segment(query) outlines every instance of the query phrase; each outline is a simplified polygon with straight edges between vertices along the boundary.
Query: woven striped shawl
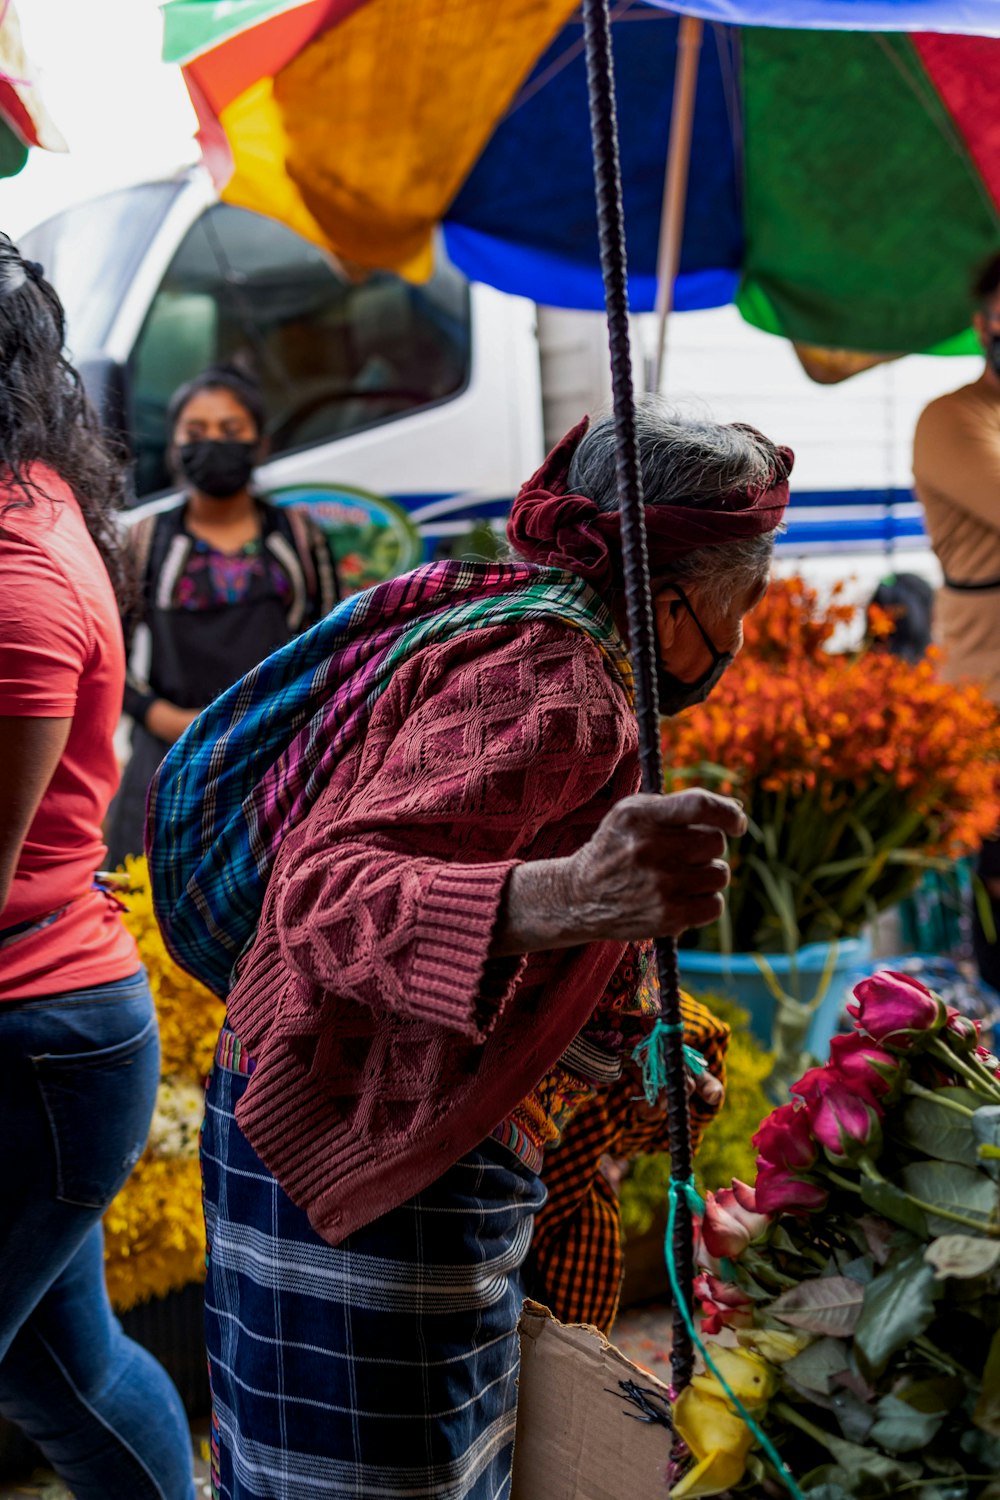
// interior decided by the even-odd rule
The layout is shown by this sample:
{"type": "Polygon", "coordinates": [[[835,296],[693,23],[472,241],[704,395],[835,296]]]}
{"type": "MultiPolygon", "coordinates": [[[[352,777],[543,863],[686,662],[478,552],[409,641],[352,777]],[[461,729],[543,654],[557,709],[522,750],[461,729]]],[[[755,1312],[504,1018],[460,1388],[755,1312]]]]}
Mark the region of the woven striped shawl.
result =
{"type": "Polygon", "coordinates": [[[147,846],[155,912],[167,947],[178,963],[220,996],[227,995],[232,967],[255,933],[269,876],[282,839],[304,818],[328,783],[337,760],[363,737],[374,706],[400,664],[419,651],[470,631],[514,621],[553,618],[589,634],[631,695],[631,663],[609,612],[589,586],[573,574],[516,563],[482,564],[449,561],[428,565],[341,602],[323,621],[266,659],[202,712],[168,753],[151,784],[147,812],[147,846]]]}

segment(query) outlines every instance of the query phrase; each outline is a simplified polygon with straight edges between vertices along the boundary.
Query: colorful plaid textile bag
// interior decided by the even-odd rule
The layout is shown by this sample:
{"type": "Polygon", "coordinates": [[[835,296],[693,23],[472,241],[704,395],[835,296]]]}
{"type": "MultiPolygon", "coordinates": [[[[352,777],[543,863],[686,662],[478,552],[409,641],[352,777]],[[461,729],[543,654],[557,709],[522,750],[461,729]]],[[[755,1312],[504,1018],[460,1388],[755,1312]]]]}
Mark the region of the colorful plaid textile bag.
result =
{"type": "Polygon", "coordinates": [[[338,758],[364,735],[372,710],[399,665],[420,650],[471,631],[515,621],[553,618],[589,634],[630,693],[631,666],[609,611],[584,581],[570,573],[520,564],[481,564],[450,561],[428,565],[342,602],[322,621],[265,660],[202,712],[166,756],[149,787],[146,839],[155,911],[166,945],[178,963],[223,998],[229,990],[232,967],[254,935],[275,856],[283,838],[304,818],[327,784],[338,758]]]}

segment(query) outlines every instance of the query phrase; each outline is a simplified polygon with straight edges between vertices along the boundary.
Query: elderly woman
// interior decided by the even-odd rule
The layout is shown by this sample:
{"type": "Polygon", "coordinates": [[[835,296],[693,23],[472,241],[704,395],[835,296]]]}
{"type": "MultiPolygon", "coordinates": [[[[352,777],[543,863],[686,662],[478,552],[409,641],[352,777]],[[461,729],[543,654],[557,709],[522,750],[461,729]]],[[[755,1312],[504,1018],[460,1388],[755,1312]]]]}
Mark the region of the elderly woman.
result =
{"type": "MultiPolygon", "coordinates": [[[[580,1104],[613,1084],[655,1009],[636,944],[717,919],[728,877],[724,843],[746,827],[737,804],[701,790],[660,798],[635,795],[639,777],[624,616],[611,422],[575,428],[516,499],[508,530],[516,561],[500,565],[434,564],[347,602],[220,699],[170,754],[151,790],[151,863],[159,912],[172,951],[229,999],[209,1092],[203,1150],[209,1265],[206,1305],[217,1491],[226,1497],[416,1497],[487,1500],[510,1493],[522,1268],[543,1197],[541,1162],[580,1104]]],[[[664,711],[702,699],[741,646],[743,617],[766,589],[773,535],[785,510],[791,455],[748,428],[685,421],[644,404],[639,419],[664,711]]]]}

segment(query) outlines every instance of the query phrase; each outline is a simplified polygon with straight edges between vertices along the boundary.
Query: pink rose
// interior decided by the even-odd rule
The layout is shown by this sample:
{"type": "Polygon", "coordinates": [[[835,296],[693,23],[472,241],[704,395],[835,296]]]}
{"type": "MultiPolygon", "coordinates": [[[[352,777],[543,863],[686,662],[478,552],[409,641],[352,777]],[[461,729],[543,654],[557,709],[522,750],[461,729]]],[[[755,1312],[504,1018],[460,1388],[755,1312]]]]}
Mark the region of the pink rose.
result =
{"type": "Polygon", "coordinates": [[[953,1007],[947,1007],[947,1017],[945,1029],[946,1037],[964,1051],[970,1051],[975,1048],[979,1040],[980,1024],[953,1007]]]}
{"type": "Polygon", "coordinates": [[[853,1089],[866,1092],[875,1101],[894,1092],[903,1082],[903,1066],[899,1059],[860,1033],[854,1032],[847,1035],[837,1035],[831,1041],[828,1067],[853,1089]]]}
{"type": "Polygon", "coordinates": [[[865,1154],[876,1154],[881,1146],[880,1110],[862,1093],[856,1091],[829,1069],[829,1086],[810,1102],[808,1108],[813,1136],[835,1163],[854,1160],[865,1154]]]}
{"type": "Polygon", "coordinates": [[[929,1041],[945,1024],[947,1013],[943,1002],[920,982],[909,976],[889,971],[881,971],[855,985],[854,993],[856,1004],[846,1008],[855,1019],[856,1028],[894,1052],[906,1052],[929,1041]]]}
{"type": "Polygon", "coordinates": [[[716,1258],[738,1259],[751,1243],[765,1235],[770,1225],[769,1216],[757,1212],[753,1191],[745,1184],[739,1182],[739,1194],[735,1179],[732,1188],[706,1194],[706,1207],[702,1222],[702,1238],[707,1251],[716,1258]]]}
{"type": "Polygon", "coordinates": [[[817,1182],[772,1165],[766,1162],[761,1162],[755,1186],[756,1201],[759,1210],[772,1214],[786,1213],[803,1215],[821,1209],[829,1197],[828,1191],[817,1182]]]}
{"type": "Polygon", "coordinates": [[[752,1323],[752,1299],[737,1286],[723,1281],[711,1274],[702,1274],[694,1279],[693,1288],[703,1307],[702,1333],[715,1336],[723,1327],[748,1326],[752,1323]]]}
{"type": "MultiPolygon", "coordinates": [[[[811,1134],[806,1111],[790,1103],[775,1109],[762,1123],[752,1140],[759,1153],[759,1158],[774,1166],[791,1171],[806,1171],[816,1160],[817,1148],[811,1134]]],[[[757,1211],[765,1211],[758,1201],[757,1211]]]]}

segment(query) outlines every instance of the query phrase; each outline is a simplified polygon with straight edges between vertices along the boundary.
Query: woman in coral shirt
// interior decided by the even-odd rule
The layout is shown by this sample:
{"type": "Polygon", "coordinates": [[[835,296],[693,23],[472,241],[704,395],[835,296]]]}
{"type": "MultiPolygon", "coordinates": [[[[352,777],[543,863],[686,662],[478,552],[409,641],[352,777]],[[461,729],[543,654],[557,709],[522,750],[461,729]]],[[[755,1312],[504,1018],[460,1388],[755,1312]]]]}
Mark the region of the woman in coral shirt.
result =
{"type": "Polygon", "coordinates": [[[32,1437],[79,1500],[193,1500],[190,1443],[180,1399],[160,1365],[124,1335],[112,1315],[104,1286],[101,1217],[143,1150],[159,1078],[159,1045],[151,994],[133,942],[94,878],[106,855],[100,828],[119,776],[112,743],[121,703],[125,663],[118,604],[127,594],[127,574],[112,512],[122,490],[122,468],[102,444],[76,374],[63,357],[64,321],[60,302],[36,265],[24,262],[6,237],[0,237],[0,1179],[0,1412],[32,1437]]]}

